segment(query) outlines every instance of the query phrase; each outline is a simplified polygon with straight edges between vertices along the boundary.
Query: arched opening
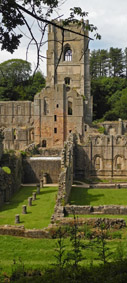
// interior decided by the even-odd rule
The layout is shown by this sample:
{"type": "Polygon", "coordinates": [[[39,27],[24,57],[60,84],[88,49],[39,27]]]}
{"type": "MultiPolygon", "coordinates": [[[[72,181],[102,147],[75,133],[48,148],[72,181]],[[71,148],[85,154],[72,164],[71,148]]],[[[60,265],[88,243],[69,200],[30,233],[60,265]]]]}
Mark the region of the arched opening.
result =
{"type": "Polygon", "coordinates": [[[123,157],[119,156],[117,156],[116,161],[116,170],[122,170],[124,163],[123,157]]]}
{"type": "Polygon", "coordinates": [[[66,45],[64,51],[64,61],[72,61],[72,51],[69,45],[66,45]]]}
{"type": "Polygon", "coordinates": [[[42,147],[46,147],[46,140],[42,140],[42,147]]]}
{"type": "Polygon", "coordinates": [[[96,156],[95,159],[94,165],[96,170],[101,170],[102,168],[102,158],[100,156],[96,156]]]}

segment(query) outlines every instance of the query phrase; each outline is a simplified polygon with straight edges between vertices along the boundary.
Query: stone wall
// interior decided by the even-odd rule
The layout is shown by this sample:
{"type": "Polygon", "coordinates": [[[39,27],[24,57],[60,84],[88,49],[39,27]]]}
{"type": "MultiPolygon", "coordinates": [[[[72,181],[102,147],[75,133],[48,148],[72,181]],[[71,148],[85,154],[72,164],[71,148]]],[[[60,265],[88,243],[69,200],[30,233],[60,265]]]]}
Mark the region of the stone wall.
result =
{"type": "Polygon", "coordinates": [[[26,183],[38,183],[42,177],[44,172],[47,176],[47,183],[58,183],[58,180],[61,168],[61,158],[59,157],[53,157],[43,156],[45,157],[40,156],[38,157],[28,157],[23,160],[24,179],[23,182],[26,183]]]}
{"type": "Polygon", "coordinates": [[[61,172],[59,176],[59,186],[58,191],[56,204],[54,212],[54,215],[52,216],[52,220],[53,222],[55,218],[64,216],[64,205],[67,203],[70,193],[73,182],[73,151],[75,135],[71,134],[70,135],[67,142],[65,144],[64,142],[64,147],[62,151],[61,160],[61,172]]]}
{"type": "Polygon", "coordinates": [[[2,166],[6,166],[10,168],[11,170],[11,174],[9,174],[5,173],[0,167],[0,207],[4,202],[8,202],[11,198],[14,193],[20,188],[22,180],[22,160],[21,156],[17,156],[13,155],[11,156],[8,154],[2,156],[1,165],[2,166]]]}
{"type": "Polygon", "coordinates": [[[77,205],[66,205],[65,208],[65,212],[68,214],[85,215],[83,214],[104,214],[121,215],[127,215],[127,206],[114,205],[92,206],[87,205],[83,206],[77,205]]]}
{"type": "Polygon", "coordinates": [[[4,149],[9,149],[20,150],[24,149],[27,145],[33,142],[34,142],[34,131],[33,124],[34,120],[33,119],[34,111],[33,106],[33,102],[29,101],[0,101],[0,126],[3,130],[4,135],[4,139],[3,146],[4,144],[4,149]]]}
{"type": "Polygon", "coordinates": [[[105,178],[126,179],[127,177],[127,136],[125,135],[117,135],[113,136],[107,135],[101,135],[97,134],[95,135],[91,135],[87,136],[85,142],[75,147],[74,156],[75,154],[75,168],[74,172],[77,179],[82,179],[92,177],[105,178]]]}
{"type": "Polygon", "coordinates": [[[12,127],[13,125],[14,129],[16,127],[20,127],[29,126],[33,124],[33,102],[29,101],[0,101],[0,127],[7,127],[5,128],[12,127]]]}
{"type": "MultiPolygon", "coordinates": [[[[53,224],[54,225],[50,224],[49,227],[42,229],[25,229],[24,226],[18,226],[8,225],[0,226],[0,235],[8,235],[21,237],[32,238],[49,238],[49,239],[58,237],[58,233],[56,232],[59,226],[64,226],[68,225],[72,227],[74,224],[74,219],[70,218],[64,218],[59,220],[58,221],[57,225],[53,224]]],[[[119,219],[121,218],[116,219],[100,218],[79,218],[78,221],[78,226],[87,225],[93,228],[101,227],[102,223],[105,224],[106,229],[112,228],[116,229],[120,229],[126,227],[126,224],[124,219],[119,219]]]]}

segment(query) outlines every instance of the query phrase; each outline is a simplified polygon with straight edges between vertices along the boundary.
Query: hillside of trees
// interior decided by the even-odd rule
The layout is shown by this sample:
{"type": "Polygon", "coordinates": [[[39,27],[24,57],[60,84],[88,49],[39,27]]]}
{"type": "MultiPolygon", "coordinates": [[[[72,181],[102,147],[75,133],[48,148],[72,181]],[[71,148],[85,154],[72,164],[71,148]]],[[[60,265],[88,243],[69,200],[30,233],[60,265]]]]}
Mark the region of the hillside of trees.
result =
{"type": "Polygon", "coordinates": [[[121,49],[112,47],[108,50],[94,50],[91,52],[90,61],[91,85],[91,92],[93,96],[93,100],[94,120],[102,119],[103,120],[118,120],[119,118],[123,119],[127,119],[127,47],[124,51],[121,49]]]}

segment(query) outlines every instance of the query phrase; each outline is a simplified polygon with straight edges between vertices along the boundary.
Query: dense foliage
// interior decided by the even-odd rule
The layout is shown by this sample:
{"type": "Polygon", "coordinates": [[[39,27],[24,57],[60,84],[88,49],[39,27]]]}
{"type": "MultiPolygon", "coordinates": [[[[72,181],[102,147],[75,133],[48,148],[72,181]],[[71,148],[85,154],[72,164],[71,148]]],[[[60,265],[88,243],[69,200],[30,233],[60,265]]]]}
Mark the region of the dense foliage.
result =
{"type": "Polygon", "coordinates": [[[40,71],[37,71],[32,77],[31,65],[29,62],[19,59],[13,59],[3,62],[0,66],[0,100],[33,100],[35,94],[41,90],[45,85],[45,81],[44,77],[40,71]]]}
{"type": "Polygon", "coordinates": [[[95,51],[95,50],[91,52],[90,63],[90,68],[92,81],[91,84],[92,93],[93,97],[94,119],[113,120],[118,120],[118,118],[127,119],[127,48],[123,53],[122,49],[116,48],[110,48],[110,51],[104,50],[99,50],[95,51]]]}
{"type": "Polygon", "coordinates": [[[124,51],[120,48],[115,48],[111,47],[108,52],[108,50],[101,49],[103,50],[94,50],[91,52],[90,59],[90,70],[91,76],[94,80],[94,78],[103,77],[127,77],[127,47],[124,51]]]}

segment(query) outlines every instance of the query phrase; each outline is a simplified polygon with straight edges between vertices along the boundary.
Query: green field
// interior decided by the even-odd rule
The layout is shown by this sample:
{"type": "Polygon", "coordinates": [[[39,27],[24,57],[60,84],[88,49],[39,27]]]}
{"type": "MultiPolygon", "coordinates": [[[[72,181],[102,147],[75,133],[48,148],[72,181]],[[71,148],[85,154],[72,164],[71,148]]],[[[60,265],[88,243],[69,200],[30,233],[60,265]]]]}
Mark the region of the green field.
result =
{"type": "Polygon", "coordinates": [[[23,186],[12,198],[10,202],[3,205],[0,210],[0,225],[8,224],[13,225],[15,224],[15,216],[16,214],[20,214],[20,225],[24,225],[26,229],[27,228],[42,228],[47,227],[50,222],[50,219],[54,211],[54,207],[58,188],[54,187],[46,187],[42,188],[40,194],[38,195],[36,200],[32,202],[32,206],[30,207],[26,204],[28,204],[28,197],[32,196],[32,193],[36,191],[36,187],[30,187],[26,186],[26,187],[23,186]],[[23,215],[22,212],[22,205],[27,205],[27,214],[23,215]]]}
{"type": "MultiPolygon", "coordinates": [[[[1,236],[0,234],[0,268],[2,268],[2,270],[8,274],[12,272],[12,270],[17,266],[13,263],[19,264],[19,261],[20,263],[25,265],[25,268],[30,269],[28,268],[35,269],[42,269],[45,267],[53,266],[51,265],[57,262],[55,257],[56,251],[56,245],[58,241],[57,239],[30,239],[8,236],[1,236]]],[[[97,258],[97,252],[96,254],[94,250],[92,252],[88,249],[83,249],[83,253],[86,259],[81,263],[89,266],[92,258],[93,260],[96,265],[100,263],[100,259],[96,260],[97,258]]],[[[108,241],[108,245],[115,257],[115,252],[120,240],[115,240],[113,241],[108,241]]],[[[65,239],[64,238],[65,252],[65,253],[70,251],[71,247],[71,243],[69,238],[65,239]]],[[[125,253],[127,252],[127,248],[125,245],[125,253]]],[[[87,245],[88,241],[88,240],[84,241],[87,245]]],[[[113,259],[113,254],[112,257],[113,259]]]]}
{"type": "Polygon", "coordinates": [[[127,205],[127,189],[89,189],[85,188],[73,187],[71,191],[71,196],[70,194],[69,202],[70,204],[81,205],[90,205],[94,206],[105,205],[127,205]]]}

